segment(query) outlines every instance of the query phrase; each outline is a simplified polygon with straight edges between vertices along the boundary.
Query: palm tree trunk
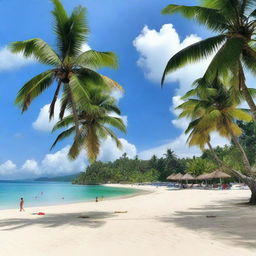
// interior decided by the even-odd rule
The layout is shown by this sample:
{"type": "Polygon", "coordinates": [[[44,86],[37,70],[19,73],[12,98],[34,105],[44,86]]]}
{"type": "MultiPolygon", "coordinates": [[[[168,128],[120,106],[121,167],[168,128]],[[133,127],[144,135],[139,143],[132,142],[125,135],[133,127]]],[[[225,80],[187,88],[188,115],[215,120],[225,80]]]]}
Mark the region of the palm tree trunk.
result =
{"type": "Polygon", "coordinates": [[[227,125],[227,127],[231,136],[232,139],[234,143],[240,152],[241,154],[243,163],[246,171],[249,176],[253,175],[252,174],[251,166],[246,154],[237,137],[238,136],[235,136],[231,128],[227,125]]]}
{"type": "Polygon", "coordinates": [[[245,77],[243,69],[241,63],[239,63],[239,88],[250,109],[253,117],[254,121],[256,121],[256,106],[252,97],[246,85],[245,81],[245,77]]]}
{"type": "Polygon", "coordinates": [[[220,159],[212,147],[212,146],[209,141],[207,144],[209,148],[212,155],[219,166],[225,171],[229,170],[228,171],[228,173],[231,173],[236,177],[242,180],[249,188],[251,192],[251,196],[249,202],[249,204],[254,205],[256,205],[256,179],[253,177],[249,177],[244,175],[238,171],[235,170],[226,166],[225,165],[220,159]]]}
{"type": "Polygon", "coordinates": [[[212,155],[219,166],[219,167],[223,167],[223,162],[221,161],[212,147],[213,146],[209,143],[211,142],[207,142],[207,144],[209,148],[212,155]]]}
{"type": "Polygon", "coordinates": [[[70,86],[69,85],[68,83],[68,96],[70,100],[71,104],[72,112],[74,119],[75,127],[76,131],[75,140],[79,137],[80,133],[79,124],[79,120],[76,107],[75,101],[74,101],[70,86]]]}
{"type": "Polygon", "coordinates": [[[58,97],[62,82],[63,81],[59,80],[54,96],[49,109],[49,119],[51,120],[53,118],[54,114],[55,104],[57,100],[57,96],[58,97]]]}

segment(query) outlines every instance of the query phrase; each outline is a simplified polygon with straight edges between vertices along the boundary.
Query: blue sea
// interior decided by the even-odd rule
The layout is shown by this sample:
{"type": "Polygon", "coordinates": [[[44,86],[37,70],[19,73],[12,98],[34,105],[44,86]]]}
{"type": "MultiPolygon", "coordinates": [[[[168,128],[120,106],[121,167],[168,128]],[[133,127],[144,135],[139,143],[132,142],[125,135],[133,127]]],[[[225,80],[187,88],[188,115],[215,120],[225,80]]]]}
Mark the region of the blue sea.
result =
{"type": "Polygon", "coordinates": [[[25,202],[25,208],[34,206],[53,205],[86,201],[95,200],[96,197],[103,198],[115,197],[134,194],[138,191],[136,189],[108,187],[95,185],[91,186],[74,185],[68,182],[39,182],[33,181],[29,182],[21,181],[0,181],[0,209],[18,208],[19,204],[20,198],[23,197],[25,202]]]}

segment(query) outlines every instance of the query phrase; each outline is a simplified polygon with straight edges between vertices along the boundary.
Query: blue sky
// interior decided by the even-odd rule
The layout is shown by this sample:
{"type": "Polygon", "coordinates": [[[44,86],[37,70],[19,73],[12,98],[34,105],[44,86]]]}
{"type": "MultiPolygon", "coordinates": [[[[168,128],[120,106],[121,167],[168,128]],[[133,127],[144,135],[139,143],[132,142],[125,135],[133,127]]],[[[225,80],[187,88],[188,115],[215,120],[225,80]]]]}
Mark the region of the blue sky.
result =
{"type": "MultiPolygon", "coordinates": [[[[149,158],[153,153],[160,156],[169,146],[181,156],[191,156],[200,152],[196,149],[189,149],[185,147],[185,138],[182,133],[186,124],[182,121],[175,121],[177,114],[173,110],[173,105],[180,103],[179,96],[189,88],[196,75],[203,72],[205,63],[200,63],[193,68],[189,67],[168,79],[167,85],[161,90],[159,78],[165,62],[177,49],[208,36],[209,32],[178,15],[166,16],[160,14],[161,9],[171,2],[166,0],[131,0],[127,1],[113,0],[62,0],[68,12],[78,5],[86,6],[88,11],[87,15],[91,33],[88,43],[91,48],[101,51],[114,51],[119,57],[119,70],[102,70],[102,72],[114,79],[124,86],[125,92],[119,103],[123,115],[127,117],[128,123],[128,135],[119,134],[125,145],[124,149],[132,157],[137,154],[144,159],[149,158]]],[[[35,100],[28,111],[21,115],[20,110],[14,104],[15,96],[23,84],[32,77],[48,67],[10,55],[6,47],[10,42],[39,37],[54,46],[54,35],[52,31],[52,18],[50,13],[53,4],[48,0],[1,0],[0,19],[1,23],[0,30],[0,102],[1,106],[0,111],[1,122],[0,135],[0,178],[8,178],[70,173],[80,171],[86,166],[85,155],[81,155],[77,161],[69,163],[65,156],[70,141],[63,142],[52,152],[48,151],[56,135],[40,128],[48,123],[43,117],[43,111],[37,127],[32,125],[38,118],[41,109],[50,102],[53,94],[53,87],[35,100]]],[[[113,148],[112,142],[108,141],[103,145],[103,151],[99,159],[106,161],[115,159],[123,153],[113,148]]],[[[185,0],[176,2],[187,4],[185,0]]]]}

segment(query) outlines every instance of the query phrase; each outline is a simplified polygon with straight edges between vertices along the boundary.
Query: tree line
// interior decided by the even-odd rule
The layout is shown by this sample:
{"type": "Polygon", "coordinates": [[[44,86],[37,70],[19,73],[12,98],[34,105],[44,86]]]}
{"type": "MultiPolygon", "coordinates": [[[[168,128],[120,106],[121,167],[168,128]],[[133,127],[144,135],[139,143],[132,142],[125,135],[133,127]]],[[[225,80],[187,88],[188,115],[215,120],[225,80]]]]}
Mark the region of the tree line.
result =
{"type": "MultiPolygon", "coordinates": [[[[178,158],[171,149],[168,149],[164,156],[158,157],[154,155],[148,160],[140,160],[137,155],[134,159],[128,158],[126,154],[114,161],[105,163],[100,161],[96,161],[86,168],[85,172],[82,173],[72,182],[76,184],[95,184],[118,183],[135,183],[144,182],[167,181],[166,178],[170,175],[176,173],[183,173],[181,174],[189,173],[195,176],[197,176],[205,172],[211,172],[218,168],[218,166],[214,160],[210,150],[205,150],[200,157],[186,158],[178,158]]],[[[222,147],[218,146],[215,149],[216,153],[221,160],[232,167],[243,171],[243,166],[239,152],[233,144],[229,145],[226,145],[222,147]]],[[[254,145],[256,144],[256,136],[250,136],[255,131],[256,127],[253,122],[249,123],[238,122],[239,127],[243,127],[243,133],[239,138],[240,143],[245,147],[246,152],[253,152],[255,149],[254,145]]],[[[250,154],[250,161],[255,164],[256,162],[256,154],[250,154]]]]}

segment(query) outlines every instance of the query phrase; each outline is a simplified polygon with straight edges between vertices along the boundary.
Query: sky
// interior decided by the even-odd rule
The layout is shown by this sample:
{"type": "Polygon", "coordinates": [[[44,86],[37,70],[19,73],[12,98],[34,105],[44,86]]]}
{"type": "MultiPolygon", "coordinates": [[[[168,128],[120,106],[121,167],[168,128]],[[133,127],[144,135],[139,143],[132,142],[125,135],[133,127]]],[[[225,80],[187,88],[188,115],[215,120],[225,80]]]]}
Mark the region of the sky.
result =
{"type": "MultiPolygon", "coordinates": [[[[180,98],[184,93],[190,89],[193,81],[202,75],[211,58],[193,65],[189,65],[167,77],[165,86],[161,90],[160,81],[165,65],[170,57],[181,49],[210,35],[204,28],[178,15],[161,15],[161,10],[171,2],[167,0],[131,0],[127,1],[113,0],[61,0],[69,14],[75,6],[81,5],[87,7],[87,18],[91,33],[85,48],[101,51],[114,51],[119,57],[119,70],[102,69],[102,73],[119,82],[125,88],[125,94],[115,92],[115,96],[118,100],[122,113],[122,117],[127,124],[128,134],[117,133],[123,144],[123,150],[118,150],[110,139],[102,142],[99,160],[110,161],[117,159],[125,152],[132,158],[137,155],[143,159],[149,159],[154,154],[161,157],[169,147],[180,157],[191,157],[195,155],[200,155],[200,150],[194,147],[188,149],[184,132],[189,120],[177,120],[178,113],[174,108],[182,102],[180,98]]],[[[50,147],[57,134],[52,134],[51,129],[57,118],[49,124],[48,117],[48,108],[54,92],[54,85],[34,101],[27,112],[21,114],[20,110],[14,103],[17,92],[27,81],[37,74],[48,68],[37,63],[32,59],[26,59],[20,55],[13,55],[8,48],[8,43],[38,37],[43,39],[51,45],[55,46],[55,39],[52,27],[51,11],[53,6],[50,0],[0,0],[1,4],[0,15],[0,117],[0,179],[32,178],[40,176],[46,176],[65,175],[84,171],[87,164],[85,152],[81,153],[76,161],[68,161],[67,154],[71,140],[67,140],[59,144],[54,150],[50,151],[50,147]]],[[[213,145],[224,145],[227,141],[214,134],[213,139],[213,145]]],[[[187,4],[186,0],[176,0],[178,4],[187,4]]]]}

